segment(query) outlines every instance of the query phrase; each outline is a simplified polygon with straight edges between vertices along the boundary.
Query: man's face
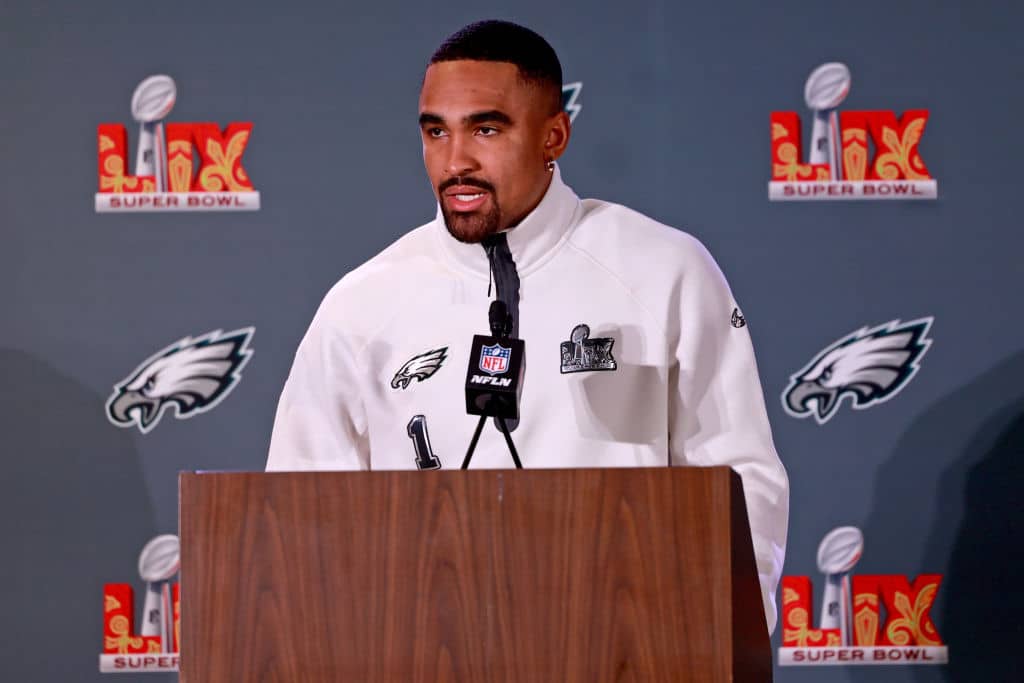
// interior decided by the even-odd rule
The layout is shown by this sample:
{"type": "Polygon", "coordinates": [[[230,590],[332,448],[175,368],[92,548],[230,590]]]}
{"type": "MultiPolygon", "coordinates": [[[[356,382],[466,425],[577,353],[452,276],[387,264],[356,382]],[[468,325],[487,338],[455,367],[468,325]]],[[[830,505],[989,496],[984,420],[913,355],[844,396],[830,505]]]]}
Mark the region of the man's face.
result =
{"type": "Polygon", "coordinates": [[[516,66],[512,63],[460,60],[432,64],[427,70],[420,96],[419,109],[425,167],[441,208],[449,232],[459,241],[476,243],[488,236],[515,225],[539,203],[549,185],[551,174],[545,167],[547,161],[557,159],[567,144],[569,132],[568,116],[561,112],[553,113],[551,95],[539,86],[523,81],[516,66]]]}

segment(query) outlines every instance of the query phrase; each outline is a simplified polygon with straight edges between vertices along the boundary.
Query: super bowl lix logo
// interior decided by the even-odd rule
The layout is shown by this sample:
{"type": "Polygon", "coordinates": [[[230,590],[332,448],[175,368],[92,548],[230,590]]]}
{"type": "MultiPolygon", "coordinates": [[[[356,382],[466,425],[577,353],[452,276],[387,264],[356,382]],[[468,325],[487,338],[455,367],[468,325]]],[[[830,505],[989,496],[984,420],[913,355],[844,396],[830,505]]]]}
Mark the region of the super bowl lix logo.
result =
{"type": "Polygon", "coordinates": [[[159,671],[177,671],[180,629],[179,584],[170,582],[178,571],[180,563],[180,543],[175,535],[160,535],[148,542],[140,554],[138,570],[141,578],[146,584],[146,595],[142,612],[142,628],[137,634],[134,627],[134,595],[131,583],[104,584],[103,609],[104,637],[102,653],[99,658],[99,670],[104,673],[159,671]]]}
{"type": "Polygon", "coordinates": [[[838,111],[838,107],[848,95],[851,81],[849,69],[842,63],[827,63],[814,70],[806,82],[804,95],[806,104],[814,114],[809,159],[804,163],[800,116],[792,111],[771,113],[771,139],[772,173],[769,189],[769,200],[898,199],[936,199],[937,183],[930,174],[919,152],[919,147],[929,116],[928,109],[907,109],[899,119],[893,111],[838,111]]]}
{"type": "Polygon", "coordinates": [[[124,124],[102,123],[97,130],[99,190],[95,196],[95,211],[100,212],[209,211],[252,211],[260,209],[260,197],[241,163],[253,126],[250,122],[231,122],[223,129],[215,123],[163,123],[175,103],[177,91],[174,81],[167,75],[156,75],[144,79],[136,89],[131,100],[131,114],[140,127],[133,175],[128,173],[128,138],[124,124]]]}
{"type": "Polygon", "coordinates": [[[778,663],[783,666],[822,665],[944,664],[948,662],[948,650],[941,639],[930,613],[943,578],[937,574],[920,574],[912,581],[905,575],[850,575],[861,556],[864,540],[861,531],[854,527],[841,527],[828,532],[818,548],[817,567],[825,576],[818,629],[812,625],[812,584],[807,576],[785,576],[782,581],[782,645],[778,651],[778,663]]]}

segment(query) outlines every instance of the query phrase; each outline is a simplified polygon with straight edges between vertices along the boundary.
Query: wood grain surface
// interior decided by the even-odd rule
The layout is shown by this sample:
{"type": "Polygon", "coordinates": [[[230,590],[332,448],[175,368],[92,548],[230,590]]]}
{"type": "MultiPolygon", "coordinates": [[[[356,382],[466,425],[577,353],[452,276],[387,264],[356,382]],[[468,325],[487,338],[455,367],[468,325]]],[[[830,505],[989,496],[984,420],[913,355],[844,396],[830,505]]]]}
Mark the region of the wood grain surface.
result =
{"type": "Polygon", "coordinates": [[[543,683],[771,680],[771,657],[738,476],[725,468],[276,473],[182,473],[180,480],[182,557],[181,678],[182,683],[456,682],[543,683]]]}

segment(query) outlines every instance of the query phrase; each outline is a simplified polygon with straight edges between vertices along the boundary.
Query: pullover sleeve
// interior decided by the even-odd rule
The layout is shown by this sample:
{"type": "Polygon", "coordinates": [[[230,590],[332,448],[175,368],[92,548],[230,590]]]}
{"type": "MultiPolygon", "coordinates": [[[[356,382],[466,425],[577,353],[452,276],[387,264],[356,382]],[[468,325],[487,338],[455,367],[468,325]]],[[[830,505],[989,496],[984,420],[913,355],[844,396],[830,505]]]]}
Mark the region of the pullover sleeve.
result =
{"type": "Polygon", "coordinates": [[[677,293],[679,320],[674,359],[669,378],[669,444],[671,465],[729,466],[741,476],[768,629],[772,633],[777,622],[776,593],[782,570],[787,535],[789,492],[788,478],[773,443],[749,331],[733,299],[726,280],[709,253],[699,243],[685,270],[677,293]]]}
{"type": "Polygon", "coordinates": [[[356,361],[348,342],[325,322],[325,313],[323,305],[300,344],[278,404],[266,467],[267,471],[339,470],[366,470],[370,464],[366,416],[360,396],[356,361]]]}

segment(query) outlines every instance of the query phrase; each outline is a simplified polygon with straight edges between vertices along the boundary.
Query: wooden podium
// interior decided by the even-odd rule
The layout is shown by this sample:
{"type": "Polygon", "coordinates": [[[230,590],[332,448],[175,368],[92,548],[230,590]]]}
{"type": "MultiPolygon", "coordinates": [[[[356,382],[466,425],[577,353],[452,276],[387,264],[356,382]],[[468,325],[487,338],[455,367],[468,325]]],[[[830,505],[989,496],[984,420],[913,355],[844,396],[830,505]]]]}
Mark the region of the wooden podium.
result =
{"type": "Polygon", "coordinates": [[[274,473],[184,473],[180,475],[181,596],[180,680],[184,683],[435,683],[558,683],[771,681],[771,654],[739,477],[727,468],[665,468],[629,469],[274,473]]]}

